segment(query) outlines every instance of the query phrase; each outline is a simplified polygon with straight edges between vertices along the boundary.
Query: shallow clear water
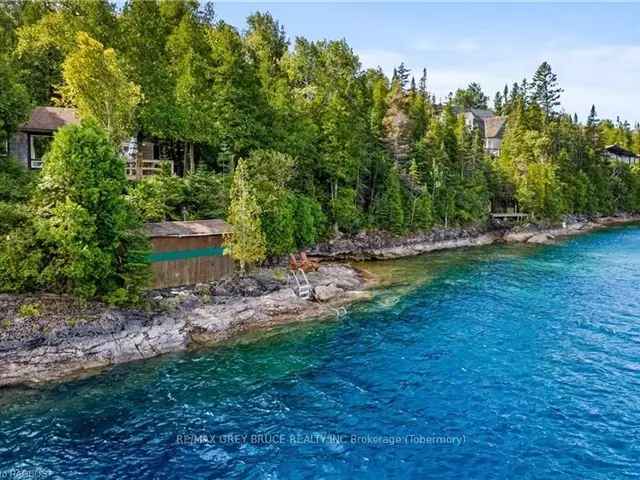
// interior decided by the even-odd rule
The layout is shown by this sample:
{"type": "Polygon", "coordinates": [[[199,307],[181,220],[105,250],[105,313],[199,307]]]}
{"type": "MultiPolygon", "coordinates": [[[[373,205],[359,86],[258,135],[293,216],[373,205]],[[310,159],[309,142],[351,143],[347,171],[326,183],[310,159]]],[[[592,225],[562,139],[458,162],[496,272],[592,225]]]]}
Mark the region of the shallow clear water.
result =
{"type": "Polygon", "coordinates": [[[383,288],[372,302],[352,309],[344,319],[274,330],[225,347],[122,366],[100,376],[29,392],[12,390],[0,393],[0,479],[5,472],[33,472],[41,478],[87,479],[100,478],[282,478],[518,478],[619,479],[640,477],[640,227],[625,227],[575,238],[552,247],[504,246],[437,254],[402,261],[366,265],[401,285],[383,288]]]}

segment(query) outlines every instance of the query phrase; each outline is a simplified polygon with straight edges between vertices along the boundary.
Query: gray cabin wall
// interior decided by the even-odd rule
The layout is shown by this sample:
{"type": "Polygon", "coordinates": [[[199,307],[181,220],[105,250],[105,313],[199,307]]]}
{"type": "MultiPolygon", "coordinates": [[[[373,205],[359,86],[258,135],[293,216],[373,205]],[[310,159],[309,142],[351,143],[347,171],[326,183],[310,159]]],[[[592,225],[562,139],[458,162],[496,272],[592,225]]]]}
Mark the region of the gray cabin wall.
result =
{"type": "Polygon", "coordinates": [[[24,132],[18,132],[12,136],[9,142],[9,155],[13,157],[21,163],[25,168],[29,167],[28,157],[29,153],[29,148],[28,143],[29,141],[28,134],[24,132]]]}

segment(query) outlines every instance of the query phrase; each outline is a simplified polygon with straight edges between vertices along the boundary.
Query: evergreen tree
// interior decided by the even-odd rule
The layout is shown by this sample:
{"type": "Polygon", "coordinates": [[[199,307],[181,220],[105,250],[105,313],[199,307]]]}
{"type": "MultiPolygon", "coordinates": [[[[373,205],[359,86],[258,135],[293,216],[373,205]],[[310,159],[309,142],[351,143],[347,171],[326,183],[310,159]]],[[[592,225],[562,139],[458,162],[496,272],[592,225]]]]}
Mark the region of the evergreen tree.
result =
{"type": "Polygon", "coordinates": [[[402,89],[405,89],[409,81],[410,75],[410,71],[405,65],[403,61],[395,71],[395,78],[399,84],[402,89]]]}
{"type": "Polygon", "coordinates": [[[453,97],[453,103],[457,106],[463,109],[487,109],[488,97],[483,92],[480,85],[473,81],[466,89],[458,89],[453,97]]]}
{"type": "Polygon", "coordinates": [[[429,194],[425,189],[415,199],[413,205],[413,212],[411,224],[411,229],[420,231],[430,229],[434,223],[432,202],[429,194]]]}
{"type": "Polygon", "coordinates": [[[265,238],[268,256],[278,256],[289,253],[294,250],[295,244],[294,232],[295,228],[294,211],[296,206],[292,195],[288,190],[288,184],[291,178],[294,164],[293,158],[280,152],[269,150],[254,150],[246,160],[246,164],[261,212],[261,223],[265,238]]]}
{"type": "Polygon", "coordinates": [[[392,168],[389,173],[386,180],[384,193],[380,199],[377,209],[377,223],[382,228],[397,234],[404,233],[405,225],[402,191],[399,176],[396,168],[392,168]]]}
{"type": "Polygon", "coordinates": [[[503,111],[503,98],[501,93],[497,92],[494,98],[493,107],[494,105],[494,111],[495,111],[497,115],[502,115],[503,111]]]}
{"type": "Polygon", "coordinates": [[[241,275],[245,273],[247,266],[264,261],[266,254],[266,246],[260,218],[260,208],[257,203],[254,189],[251,184],[245,160],[241,159],[237,164],[230,193],[230,204],[228,216],[228,222],[233,226],[233,232],[225,237],[225,252],[239,262],[241,275]]]}
{"type": "Polygon", "coordinates": [[[558,85],[557,75],[552,72],[551,66],[547,62],[543,62],[538,68],[533,77],[532,92],[533,99],[540,107],[547,116],[552,116],[556,113],[556,109],[560,104],[560,96],[563,91],[558,85]]]}
{"type": "Polygon", "coordinates": [[[427,85],[427,72],[426,68],[423,68],[421,77],[420,78],[419,82],[419,86],[418,88],[421,95],[425,100],[428,98],[427,85]]]}
{"type": "Polygon", "coordinates": [[[520,87],[520,85],[516,82],[514,82],[511,89],[510,98],[510,104],[513,106],[516,102],[516,101],[524,99],[523,98],[521,94],[520,87]]]}

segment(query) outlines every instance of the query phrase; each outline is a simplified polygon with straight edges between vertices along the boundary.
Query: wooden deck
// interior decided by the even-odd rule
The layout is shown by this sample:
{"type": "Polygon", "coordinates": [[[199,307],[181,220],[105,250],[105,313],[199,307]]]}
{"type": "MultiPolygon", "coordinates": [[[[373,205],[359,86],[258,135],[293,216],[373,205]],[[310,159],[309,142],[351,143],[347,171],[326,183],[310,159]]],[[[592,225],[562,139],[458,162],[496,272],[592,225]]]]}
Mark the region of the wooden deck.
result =
{"type": "Polygon", "coordinates": [[[510,213],[493,213],[492,212],[491,217],[495,219],[525,219],[529,218],[529,214],[525,213],[518,213],[512,212],[510,213]]]}

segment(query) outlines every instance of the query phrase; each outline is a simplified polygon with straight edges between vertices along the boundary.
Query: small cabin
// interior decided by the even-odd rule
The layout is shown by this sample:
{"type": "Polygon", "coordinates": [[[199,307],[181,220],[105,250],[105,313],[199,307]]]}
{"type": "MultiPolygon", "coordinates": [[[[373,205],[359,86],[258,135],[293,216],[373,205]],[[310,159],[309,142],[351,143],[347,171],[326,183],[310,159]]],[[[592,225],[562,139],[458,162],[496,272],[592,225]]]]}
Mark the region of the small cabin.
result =
{"type": "MultiPolygon", "coordinates": [[[[54,135],[57,130],[66,125],[80,123],[80,117],[76,109],[59,107],[40,106],[33,109],[27,122],[19,126],[17,131],[5,145],[0,146],[0,156],[9,155],[13,156],[27,168],[33,170],[38,170],[43,167],[45,155],[48,151],[54,135]]],[[[189,142],[165,140],[139,134],[122,143],[120,150],[126,161],[125,167],[127,176],[130,180],[139,180],[148,176],[157,174],[161,171],[163,163],[167,165],[173,174],[181,176],[195,169],[196,161],[194,154],[194,145],[189,142]]]]}
{"type": "Polygon", "coordinates": [[[616,144],[605,147],[604,155],[612,161],[624,163],[632,166],[640,162],[640,157],[633,152],[622,147],[616,144]]]}
{"type": "Polygon", "coordinates": [[[145,224],[145,230],[150,239],[152,247],[152,252],[150,257],[153,276],[153,288],[162,288],[211,282],[230,275],[234,272],[234,262],[229,256],[225,255],[223,247],[224,235],[232,231],[231,226],[222,220],[213,220],[163,222],[145,224]]]}
{"type": "Polygon", "coordinates": [[[75,109],[54,107],[38,107],[32,110],[29,120],[25,123],[19,126],[17,131],[8,142],[8,154],[13,156],[27,168],[33,170],[38,170],[42,168],[44,155],[48,152],[54,133],[60,128],[66,125],[80,123],[80,119],[75,109]]]}

